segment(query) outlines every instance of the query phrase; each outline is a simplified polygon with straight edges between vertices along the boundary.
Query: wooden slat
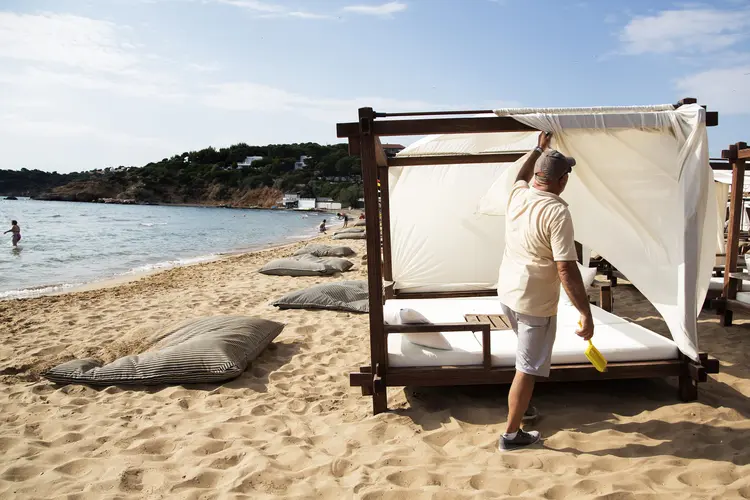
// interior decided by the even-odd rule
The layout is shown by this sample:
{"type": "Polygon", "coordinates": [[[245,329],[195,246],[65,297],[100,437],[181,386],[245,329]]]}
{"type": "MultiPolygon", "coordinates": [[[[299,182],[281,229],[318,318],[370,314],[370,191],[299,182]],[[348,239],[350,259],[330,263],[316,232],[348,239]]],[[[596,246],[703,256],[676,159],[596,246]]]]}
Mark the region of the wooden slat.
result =
{"type": "Polygon", "coordinates": [[[467,323],[474,324],[489,324],[495,330],[507,330],[511,329],[510,323],[506,316],[497,314],[489,315],[465,314],[464,318],[467,323]]]}
{"type": "Polygon", "coordinates": [[[497,296],[496,290],[492,289],[488,289],[484,290],[454,291],[419,292],[403,292],[395,291],[395,298],[402,299],[418,299],[441,298],[457,298],[480,297],[497,296]]]}
{"type": "Polygon", "coordinates": [[[737,154],[738,159],[750,159],[750,149],[748,149],[744,148],[744,149],[739,150],[737,154]]]}
{"type": "Polygon", "coordinates": [[[424,156],[420,157],[396,157],[389,160],[389,167],[423,166],[442,165],[466,164],[503,163],[513,162],[522,157],[525,153],[495,153],[491,154],[461,155],[424,156]]]}
{"type": "MultiPolygon", "coordinates": [[[[373,119],[373,110],[369,108],[362,108],[358,111],[363,133],[360,136],[361,165],[364,184],[364,190],[366,221],[366,238],[368,273],[369,310],[371,365],[374,372],[377,366],[387,367],[387,347],[383,317],[383,286],[381,264],[379,201],[377,183],[376,137],[370,133],[373,119]]],[[[373,396],[373,411],[377,414],[387,409],[386,394],[378,393],[373,396]]]]}
{"type": "MultiPolygon", "coordinates": [[[[373,133],[378,136],[389,136],[474,133],[503,132],[536,131],[533,127],[523,124],[511,117],[480,117],[478,118],[436,118],[376,121],[373,124],[373,133]]],[[[347,137],[359,135],[359,123],[351,122],[337,124],[337,137],[347,137]]]]}

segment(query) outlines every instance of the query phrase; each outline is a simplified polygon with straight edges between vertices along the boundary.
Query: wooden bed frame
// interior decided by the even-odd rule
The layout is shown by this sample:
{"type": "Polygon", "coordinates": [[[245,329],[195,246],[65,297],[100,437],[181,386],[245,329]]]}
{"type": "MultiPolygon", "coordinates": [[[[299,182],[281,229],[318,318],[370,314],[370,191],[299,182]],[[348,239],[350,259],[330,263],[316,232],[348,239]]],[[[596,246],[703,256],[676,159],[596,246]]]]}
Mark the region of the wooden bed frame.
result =
{"type": "MultiPolygon", "coordinates": [[[[386,299],[479,297],[497,295],[495,290],[405,293],[394,289],[392,266],[388,172],[389,167],[401,167],[458,164],[500,163],[515,161],[524,153],[502,153],[419,157],[387,158],[379,137],[444,134],[510,132],[537,130],[510,117],[497,117],[492,110],[447,111],[400,113],[379,113],[370,108],[359,108],[359,122],[337,123],[337,137],[348,139],[350,154],[360,156],[364,185],[366,220],[370,337],[370,365],[350,374],[350,385],[360,387],[363,395],[373,396],[373,413],[387,412],[387,386],[442,386],[511,383],[515,373],[515,367],[492,367],[490,351],[490,325],[469,323],[389,326],[384,323],[383,308],[386,299]],[[482,331],[483,365],[455,367],[388,367],[387,336],[392,333],[441,332],[448,331],[482,331]],[[464,116],[483,114],[489,117],[464,116]]],[[[609,363],[607,372],[600,373],[590,364],[553,365],[549,381],[562,381],[664,377],[674,376],[679,378],[679,396],[684,401],[697,399],[697,383],[707,381],[707,373],[718,373],[719,362],[701,353],[699,363],[681,355],[675,360],[609,363]]],[[[611,287],[603,286],[600,290],[600,306],[611,311],[611,287]]],[[[706,112],[706,126],[718,125],[718,112],[706,112]]],[[[697,103],[696,99],[686,98],[674,106],[697,103]]]]}
{"type": "Polygon", "coordinates": [[[729,220],[727,238],[727,256],[724,273],[724,284],[721,296],[714,301],[717,313],[721,316],[721,322],[723,326],[732,326],[733,312],[750,313],[750,305],[736,299],[738,288],[742,281],[750,281],[750,274],[737,271],[739,244],[741,228],[742,206],[746,163],[750,156],[750,149],[745,142],[738,142],[722,152],[722,156],[727,162],[732,171],[732,180],[730,197],[729,220]]]}

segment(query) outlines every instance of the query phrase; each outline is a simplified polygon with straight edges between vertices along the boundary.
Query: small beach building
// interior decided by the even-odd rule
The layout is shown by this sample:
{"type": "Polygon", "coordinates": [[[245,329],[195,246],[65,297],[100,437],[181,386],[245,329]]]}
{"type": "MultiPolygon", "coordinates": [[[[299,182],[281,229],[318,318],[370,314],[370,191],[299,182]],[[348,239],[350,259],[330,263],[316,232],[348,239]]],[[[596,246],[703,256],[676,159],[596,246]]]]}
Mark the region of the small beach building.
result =
{"type": "Polygon", "coordinates": [[[297,209],[302,210],[316,210],[316,198],[299,198],[298,203],[297,209]]]}
{"type": "Polygon", "coordinates": [[[338,210],[342,209],[342,204],[339,202],[335,202],[332,198],[325,197],[321,198],[316,198],[316,209],[323,210],[338,210]]]}

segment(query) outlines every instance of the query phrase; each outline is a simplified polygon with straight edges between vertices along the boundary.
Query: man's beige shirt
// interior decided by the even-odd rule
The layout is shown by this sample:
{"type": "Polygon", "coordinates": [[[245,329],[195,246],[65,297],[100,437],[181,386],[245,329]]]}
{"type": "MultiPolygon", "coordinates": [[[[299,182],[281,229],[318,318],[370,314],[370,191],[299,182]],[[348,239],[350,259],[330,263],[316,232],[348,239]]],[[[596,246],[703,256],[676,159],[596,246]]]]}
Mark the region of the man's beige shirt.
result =
{"type": "Polygon", "coordinates": [[[566,202],[556,195],[535,189],[522,179],[514,185],[509,198],[506,213],[505,246],[503,259],[499,270],[498,291],[499,300],[515,312],[540,317],[556,316],[560,290],[560,281],[555,261],[577,261],[572,219],[566,202]]]}

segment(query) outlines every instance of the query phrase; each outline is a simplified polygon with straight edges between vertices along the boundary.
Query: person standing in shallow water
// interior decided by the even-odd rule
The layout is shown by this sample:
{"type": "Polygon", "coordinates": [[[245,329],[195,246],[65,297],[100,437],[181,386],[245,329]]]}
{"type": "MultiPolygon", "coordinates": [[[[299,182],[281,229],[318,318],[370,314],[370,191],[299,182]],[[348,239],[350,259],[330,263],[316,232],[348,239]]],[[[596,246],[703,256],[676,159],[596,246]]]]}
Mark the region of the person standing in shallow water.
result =
{"type": "Polygon", "coordinates": [[[12,244],[15,248],[21,239],[20,227],[16,220],[11,220],[12,225],[11,229],[2,234],[12,233],[12,244]]]}
{"type": "Polygon", "coordinates": [[[324,219],[319,226],[319,232],[325,234],[326,232],[326,220],[324,219]]]}

